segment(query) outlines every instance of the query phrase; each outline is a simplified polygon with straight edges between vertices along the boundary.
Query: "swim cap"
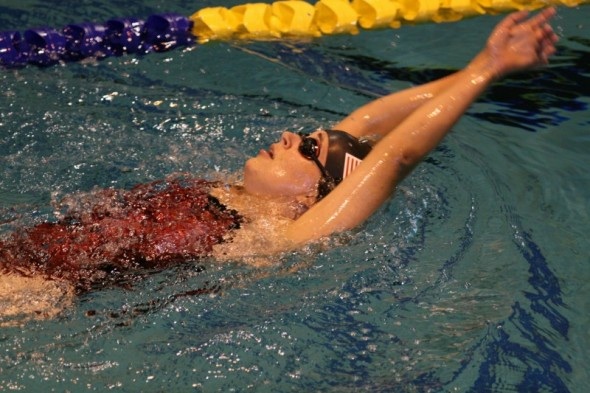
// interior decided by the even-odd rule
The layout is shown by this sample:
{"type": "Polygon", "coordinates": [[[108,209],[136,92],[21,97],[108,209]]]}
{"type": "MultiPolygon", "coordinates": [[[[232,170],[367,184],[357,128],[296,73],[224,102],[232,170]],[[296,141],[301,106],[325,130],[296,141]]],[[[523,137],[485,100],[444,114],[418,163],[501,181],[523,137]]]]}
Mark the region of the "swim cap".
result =
{"type": "Polygon", "coordinates": [[[371,144],[366,140],[360,140],[346,132],[338,130],[325,130],[328,135],[328,152],[325,167],[326,170],[331,177],[329,184],[320,184],[319,197],[321,198],[328,194],[331,190],[350,174],[362,161],[368,155],[372,148],[371,144]]]}

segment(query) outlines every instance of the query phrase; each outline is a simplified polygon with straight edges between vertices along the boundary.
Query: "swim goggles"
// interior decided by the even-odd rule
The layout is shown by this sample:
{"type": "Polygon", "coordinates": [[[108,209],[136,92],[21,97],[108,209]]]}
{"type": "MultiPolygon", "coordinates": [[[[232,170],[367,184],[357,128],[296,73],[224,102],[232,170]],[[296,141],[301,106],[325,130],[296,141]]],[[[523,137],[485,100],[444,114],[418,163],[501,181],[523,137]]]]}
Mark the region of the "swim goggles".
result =
{"type": "Polygon", "coordinates": [[[318,200],[322,199],[325,196],[331,191],[332,191],[337,184],[335,180],[328,172],[324,166],[318,159],[319,148],[317,140],[309,136],[310,134],[298,133],[302,139],[298,149],[299,153],[305,158],[314,162],[319,169],[322,176],[318,185],[318,200]]]}

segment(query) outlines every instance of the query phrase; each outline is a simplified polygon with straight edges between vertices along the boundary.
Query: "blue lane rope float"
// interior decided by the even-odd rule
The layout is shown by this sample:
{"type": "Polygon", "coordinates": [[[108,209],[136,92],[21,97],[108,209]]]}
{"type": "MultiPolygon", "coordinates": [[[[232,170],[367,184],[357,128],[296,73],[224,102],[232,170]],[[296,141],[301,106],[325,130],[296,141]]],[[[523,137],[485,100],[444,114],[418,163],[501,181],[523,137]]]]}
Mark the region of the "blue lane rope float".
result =
{"type": "Polygon", "coordinates": [[[165,51],[178,47],[222,39],[273,39],[299,37],[318,37],[324,34],[356,34],[359,29],[397,28],[406,23],[436,22],[452,22],[467,17],[485,14],[495,14],[524,9],[536,9],[551,5],[572,7],[590,3],[590,0],[333,0],[320,0],[313,5],[301,0],[282,0],[272,3],[252,3],[231,7],[212,7],[201,9],[189,17],[173,13],[151,15],[145,20],[134,18],[111,19],[104,23],[84,23],[67,25],[60,30],[46,27],[25,30],[22,34],[18,31],[0,31],[0,65],[7,67],[19,67],[29,64],[48,66],[59,62],[74,61],[86,58],[101,58],[126,54],[142,54],[165,51]]]}

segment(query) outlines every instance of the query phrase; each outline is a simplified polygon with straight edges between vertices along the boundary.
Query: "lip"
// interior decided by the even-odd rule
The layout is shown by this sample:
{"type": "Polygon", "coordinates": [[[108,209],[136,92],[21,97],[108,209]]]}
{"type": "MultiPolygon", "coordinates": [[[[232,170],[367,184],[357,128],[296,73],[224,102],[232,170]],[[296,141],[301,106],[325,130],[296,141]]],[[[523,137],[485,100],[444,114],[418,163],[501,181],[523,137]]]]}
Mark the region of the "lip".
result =
{"type": "Polygon", "coordinates": [[[259,152],[259,155],[265,157],[272,159],[273,159],[273,156],[271,152],[263,149],[262,148],[259,152]]]}

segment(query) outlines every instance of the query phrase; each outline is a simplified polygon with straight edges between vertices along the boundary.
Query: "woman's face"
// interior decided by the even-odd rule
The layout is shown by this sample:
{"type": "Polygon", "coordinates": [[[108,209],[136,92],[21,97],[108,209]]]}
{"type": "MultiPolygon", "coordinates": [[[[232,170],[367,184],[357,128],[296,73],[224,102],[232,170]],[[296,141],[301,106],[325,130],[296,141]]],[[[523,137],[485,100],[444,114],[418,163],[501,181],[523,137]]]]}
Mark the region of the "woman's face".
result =
{"type": "MultiPolygon", "coordinates": [[[[320,170],[312,160],[307,159],[299,153],[298,148],[302,138],[298,135],[291,132],[284,132],[277,143],[272,144],[268,150],[260,150],[257,156],[249,159],[246,163],[244,169],[244,186],[247,192],[256,195],[262,195],[275,197],[284,196],[304,196],[315,195],[318,182],[321,176],[320,170]]],[[[309,136],[318,141],[319,152],[318,158],[321,163],[325,164],[328,151],[327,147],[328,137],[326,131],[316,131],[309,136]]]]}

